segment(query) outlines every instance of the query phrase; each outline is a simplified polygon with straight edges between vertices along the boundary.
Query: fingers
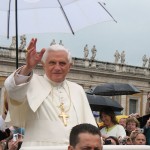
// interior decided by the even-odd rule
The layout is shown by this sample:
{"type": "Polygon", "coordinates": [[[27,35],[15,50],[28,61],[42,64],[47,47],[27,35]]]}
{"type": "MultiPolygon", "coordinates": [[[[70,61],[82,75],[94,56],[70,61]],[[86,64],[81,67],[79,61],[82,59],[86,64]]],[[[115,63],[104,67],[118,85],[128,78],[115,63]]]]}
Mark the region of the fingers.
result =
{"type": "Polygon", "coordinates": [[[37,38],[32,38],[27,48],[27,50],[29,50],[33,48],[37,49],[36,48],[37,38]]]}
{"type": "Polygon", "coordinates": [[[46,50],[44,47],[40,52],[39,55],[39,56],[41,59],[46,50]]]}
{"type": "Polygon", "coordinates": [[[36,48],[37,38],[32,38],[27,48],[27,58],[31,53],[34,54],[36,53],[36,48]]]}
{"type": "Polygon", "coordinates": [[[18,146],[18,141],[10,141],[10,144],[9,149],[17,148],[18,146]]]}

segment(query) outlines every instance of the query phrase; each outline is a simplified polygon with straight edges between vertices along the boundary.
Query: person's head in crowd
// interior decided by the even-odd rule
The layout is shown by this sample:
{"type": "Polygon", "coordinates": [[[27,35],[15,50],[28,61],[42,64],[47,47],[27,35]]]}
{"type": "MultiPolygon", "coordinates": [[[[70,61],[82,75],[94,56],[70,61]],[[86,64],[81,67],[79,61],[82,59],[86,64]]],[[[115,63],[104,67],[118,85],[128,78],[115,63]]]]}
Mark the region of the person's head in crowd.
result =
{"type": "Polygon", "coordinates": [[[132,118],[127,118],[126,123],[126,127],[127,135],[129,136],[130,135],[132,131],[136,130],[136,127],[137,129],[140,125],[139,121],[134,117],[130,117],[132,118]]]}
{"type": "Polygon", "coordinates": [[[121,124],[126,130],[126,118],[121,118],[119,121],[120,126],[121,124]]]}
{"type": "Polygon", "coordinates": [[[129,117],[126,115],[117,115],[116,118],[118,123],[124,127],[125,130],[126,127],[126,119],[129,117]]]}
{"type": "Polygon", "coordinates": [[[85,149],[96,150],[102,150],[103,148],[103,146],[101,134],[98,128],[95,126],[91,124],[83,123],[84,124],[80,124],[73,127],[70,133],[69,142],[68,150],[81,150],[85,149]]]}
{"type": "Polygon", "coordinates": [[[108,136],[110,137],[105,138],[104,145],[119,145],[119,142],[117,137],[113,136],[108,136]]]}
{"type": "Polygon", "coordinates": [[[133,145],[146,145],[146,138],[144,134],[142,133],[135,133],[134,136],[131,137],[131,138],[133,145]]]}
{"type": "Polygon", "coordinates": [[[119,124],[118,123],[116,119],[116,116],[114,112],[111,108],[106,108],[106,107],[100,110],[100,117],[102,121],[103,121],[105,126],[107,127],[111,127],[115,125],[115,124],[119,124]]]}
{"type": "Polygon", "coordinates": [[[10,136],[11,132],[9,128],[5,129],[5,131],[1,130],[0,131],[0,141],[5,139],[6,138],[10,136]]]}

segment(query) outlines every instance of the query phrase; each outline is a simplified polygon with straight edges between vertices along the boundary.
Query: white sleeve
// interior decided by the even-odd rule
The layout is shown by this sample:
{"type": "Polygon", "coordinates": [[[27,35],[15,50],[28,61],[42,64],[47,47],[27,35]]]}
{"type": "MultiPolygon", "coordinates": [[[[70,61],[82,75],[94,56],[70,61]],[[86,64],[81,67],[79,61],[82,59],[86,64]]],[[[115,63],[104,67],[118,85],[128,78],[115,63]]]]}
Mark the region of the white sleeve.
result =
{"type": "Polygon", "coordinates": [[[26,76],[19,74],[20,70],[17,70],[15,74],[14,73],[14,78],[16,85],[17,85],[28,82],[29,78],[31,78],[31,74],[30,76],[26,76]]]}
{"type": "Polygon", "coordinates": [[[118,130],[117,133],[118,134],[117,137],[119,137],[119,136],[123,138],[124,136],[125,138],[126,134],[124,127],[121,125],[117,125],[118,130]]]}
{"type": "Polygon", "coordinates": [[[6,125],[5,126],[5,121],[2,116],[1,114],[0,119],[0,130],[4,130],[6,125]]]}
{"type": "Polygon", "coordinates": [[[18,70],[13,73],[5,80],[4,85],[9,96],[9,98],[13,99],[14,100],[21,102],[24,101],[25,96],[26,98],[26,92],[27,94],[28,87],[33,75],[33,71],[29,76],[24,76],[17,73],[22,69],[20,67],[18,70]]]}

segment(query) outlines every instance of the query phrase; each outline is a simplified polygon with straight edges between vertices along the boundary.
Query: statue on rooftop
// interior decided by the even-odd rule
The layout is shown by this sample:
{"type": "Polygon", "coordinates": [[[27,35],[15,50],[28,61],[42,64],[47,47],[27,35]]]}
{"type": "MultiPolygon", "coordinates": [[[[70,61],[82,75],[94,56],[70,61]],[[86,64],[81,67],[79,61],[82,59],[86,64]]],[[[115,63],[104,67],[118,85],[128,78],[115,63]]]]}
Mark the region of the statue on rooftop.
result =
{"type": "Polygon", "coordinates": [[[65,46],[64,45],[64,43],[63,45],[62,40],[60,40],[59,45],[65,46]]]}
{"type": "Polygon", "coordinates": [[[26,37],[27,36],[24,35],[20,36],[20,40],[21,40],[20,44],[19,49],[24,49],[26,45],[26,37]]]}
{"type": "Polygon", "coordinates": [[[150,70],[150,58],[149,56],[148,63],[148,67],[150,70]]]}
{"type": "Polygon", "coordinates": [[[122,51],[121,56],[121,64],[124,64],[125,62],[125,51],[122,51]]]}
{"type": "Polygon", "coordinates": [[[120,55],[118,51],[117,49],[114,55],[115,59],[115,63],[119,63],[118,62],[120,58],[120,55]]]}
{"type": "Polygon", "coordinates": [[[55,39],[53,39],[50,45],[51,47],[51,45],[55,45],[56,44],[55,39]]]}
{"type": "Polygon", "coordinates": [[[91,60],[94,60],[96,56],[96,53],[97,51],[95,46],[95,44],[91,50],[92,54],[91,60]]]}
{"type": "Polygon", "coordinates": [[[142,57],[143,63],[143,67],[145,67],[147,63],[148,59],[146,55],[146,54],[142,57]]]}
{"type": "Polygon", "coordinates": [[[12,38],[12,42],[10,46],[10,48],[16,48],[16,36],[13,36],[12,38]]]}
{"type": "Polygon", "coordinates": [[[87,59],[88,59],[89,52],[87,43],[84,48],[84,58],[87,59]]]}

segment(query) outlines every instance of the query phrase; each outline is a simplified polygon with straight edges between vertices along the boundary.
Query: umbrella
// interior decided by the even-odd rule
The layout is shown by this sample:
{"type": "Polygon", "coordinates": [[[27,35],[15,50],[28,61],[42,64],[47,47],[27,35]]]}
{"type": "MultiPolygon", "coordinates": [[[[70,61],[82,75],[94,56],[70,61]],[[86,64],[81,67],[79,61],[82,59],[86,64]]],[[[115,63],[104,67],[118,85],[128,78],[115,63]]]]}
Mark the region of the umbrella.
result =
{"type": "Polygon", "coordinates": [[[97,95],[93,95],[87,94],[87,96],[90,106],[93,112],[94,111],[100,111],[101,108],[107,107],[111,108],[115,111],[122,111],[123,109],[123,108],[117,101],[110,99],[112,98],[97,95]]]}
{"type": "Polygon", "coordinates": [[[107,96],[122,95],[130,95],[141,92],[134,86],[130,84],[118,83],[106,83],[108,84],[98,85],[96,86],[91,88],[89,91],[86,92],[90,94],[100,95],[107,96]]]}
{"type": "Polygon", "coordinates": [[[16,38],[16,59],[18,55],[18,35],[28,34],[35,33],[49,33],[56,32],[60,33],[61,32],[66,33],[70,32],[73,33],[79,30],[88,26],[102,22],[112,20],[116,21],[115,20],[112,16],[101,3],[96,0],[0,0],[0,18],[1,22],[0,35],[7,35],[9,38],[9,35],[14,36],[15,34],[16,38]]]}

